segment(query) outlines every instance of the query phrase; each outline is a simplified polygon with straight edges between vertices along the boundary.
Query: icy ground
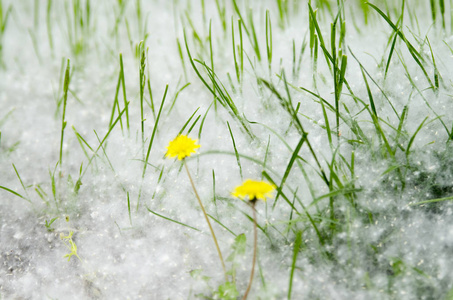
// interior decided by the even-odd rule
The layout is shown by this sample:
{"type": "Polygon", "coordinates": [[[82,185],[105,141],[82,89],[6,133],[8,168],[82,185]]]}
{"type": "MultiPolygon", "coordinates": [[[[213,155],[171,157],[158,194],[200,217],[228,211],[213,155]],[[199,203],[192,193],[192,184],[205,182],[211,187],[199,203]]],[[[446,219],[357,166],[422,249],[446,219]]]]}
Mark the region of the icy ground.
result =
{"type": "MultiPolygon", "coordinates": [[[[236,235],[246,234],[247,249],[226,264],[235,267],[238,294],[244,294],[251,266],[253,231],[249,206],[229,194],[245,178],[261,179],[264,169],[279,186],[301,135],[282,103],[258,78],[271,82],[286,100],[288,92],[306,133],[331,186],[326,185],[310,148],[304,143],[282,189],[286,197],[258,204],[258,262],[249,299],[287,299],[290,283],[292,299],[453,299],[453,151],[450,138],[453,119],[451,8],[446,2],[446,29],[442,27],[440,7],[434,23],[428,1],[407,1],[402,32],[421,55],[426,76],[402,39],[397,37],[387,76],[384,71],[394,37],[392,28],[375,10],[365,7],[344,0],[345,35],[343,49],[348,61],[345,79],[356,97],[343,85],[340,101],[340,132],[331,132],[332,147],[326,127],[336,131],[336,114],[327,108],[328,125],[318,95],[335,107],[333,75],[319,44],[316,72],[310,46],[308,1],[237,1],[249,32],[254,21],[261,61],[253,49],[253,42],[243,29],[243,76],[238,84],[235,60],[240,64],[240,36],[233,1],[218,1],[225,10],[225,30],[215,1],[90,1],[90,18],[86,14],[86,1],[3,1],[1,14],[9,16],[0,36],[0,133],[0,273],[0,299],[211,299],[224,277],[209,231],[180,161],[164,158],[167,145],[195,112],[184,132],[200,117],[189,135],[200,142],[199,154],[187,161],[199,193],[211,217],[225,259],[231,255],[236,235]],[[219,104],[194,72],[185,46],[184,31],[191,54],[211,67],[210,20],[214,71],[236,104],[240,119],[219,104]],[[144,95],[144,138],[142,142],[138,43],[146,38],[145,74],[153,94],[153,113],[147,82],[144,95]],[[124,91],[120,82],[117,107],[113,108],[120,70],[119,53],[123,58],[129,125],[124,112],[109,134],[109,127],[124,107],[124,91]],[[70,62],[70,82],[66,108],[62,158],[60,162],[64,80],[67,58],[70,62]],[[390,154],[371,117],[369,93],[373,96],[378,121],[394,154],[390,154]],[[272,24],[272,62],[269,70],[266,37],[266,9],[272,24]],[[167,83],[168,89],[143,177],[144,162],[167,83]],[[79,257],[63,257],[70,252],[63,238],[72,232],[79,257]],[[302,243],[293,267],[295,235],[301,231],[302,243]],[[277,3],[289,3],[290,10],[280,17],[277,3]],[[233,55],[231,17],[234,22],[236,59],[233,55]],[[418,202],[451,197],[445,201],[412,205],[418,202]],[[247,134],[239,119],[245,120],[254,138],[247,134]],[[331,219],[331,201],[335,210],[335,219],[331,219]],[[283,69],[290,88],[284,87],[283,69]],[[306,210],[319,231],[315,231],[306,210]]],[[[312,1],[327,50],[331,52],[331,26],[337,11],[336,0],[327,8],[324,1],[312,1]]],[[[387,1],[372,1],[396,23],[402,8],[387,1]]],[[[210,87],[212,82],[202,64],[195,63],[210,87]]]]}

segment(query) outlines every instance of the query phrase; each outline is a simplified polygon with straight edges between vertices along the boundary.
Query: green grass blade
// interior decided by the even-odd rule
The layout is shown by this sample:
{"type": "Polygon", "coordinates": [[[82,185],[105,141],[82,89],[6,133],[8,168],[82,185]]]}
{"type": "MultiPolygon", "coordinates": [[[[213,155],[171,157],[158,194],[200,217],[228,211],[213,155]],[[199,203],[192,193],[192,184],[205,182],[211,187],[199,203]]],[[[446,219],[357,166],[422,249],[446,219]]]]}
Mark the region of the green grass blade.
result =
{"type": "Polygon", "coordinates": [[[389,53],[389,56],[388,56],[386,65],[384,74],[384,78],[386,78],[388,71],[388,70],[390,66],[391,59],[393,55],[396,43],[397,37],[396,33],[393,39],[389,53]]]}
{"type": "Polygon", "coordinates": [[[190,64],[191,64],[193,69],[199,78],[202,82],[208,89],[214,96],[215,94],[215,92],[211,87],[206,81],[201,74],[197,68],[195,64],[191,54],[189,48],[185,31],[184,32],[184,40],[186,49],[189,59],[190,64]]]}
{"type": "Polygon", "coordinates": [[[410,153],[410,149],[414,141],[416,136],[418,133],[422,128],[426,121],[429,117],[427,116],[421,123],[416,130],[410,139],[408,145],[406,149],[406,157],[408,157],[410,153]]]}
{"type": "Polygon", "coordinates": [[[335,197],[337,196],[350,194],[355,192],[359,192],[363,190],[360,188],[350,188],[344,187],[346,188],[337,189],[330,191],[330,192],[323,195],[319,196],[313,200],[313,202],[307,207],[310,207],[316,205],[319,201],[323,199],[335,197]]]}
{"type": "Polygon", "coordinates": [[[115,170],[112,163],[111,162],[111,161],[108,156],[106,152],[105,144],[103,143],[101,143],[101,141],[96,131],[97,130],[93,130],[97,139],[101,146],[102,152],[103,152],[106,159],[112,171],[115,173],[115,170]]]}
{"type": "Polygon", "coordinates": [[[233,134],[230,126],[228,121],[227,124],[232,141],[235,154],[237,162],[238,165],[241,178],[242,181],[243,179],[242,167],[241,165],[239,155],[237,150],[236,145],[233,134]]]}
{"type": "Polygon", "coordinates": [[[229,232],[234,236],[237,237],[237,234],[236,234],[227,227],[217,219],[211,215],[209,214],[207,214],[209,218],[211,218],[213,220],[222,227],[229,232]]]}
{"type": "MultiPolygon", "coordinates": [[[[158,125],[162,111],[165,101],[168,90],[168,85],[167,83],[165,90],[161,104],[159,110],[154,126],[153,130],[149,144],[145,160],[145,163],[143,169],[142,178],[144,178],[146,171],[146,170],[148,163],[150,153],[153,143],[155,135],[156,134],[158,125]]],[[[138,202],[137,205],[138,207],[138,202]]]]}
{"type": "Polygon", "coordinates": [[[292,288],[293,282],[293,278],[295,270],[298,253],[299,253],[302,242],[302,232],[300,231],[298,231],[296,235],[295,243],[294,245],[293,252],[293,256],[291,268],[289,283],[288,294],[287,299],[290,300],[291,298],[292,288]]]}
{"type": "Polygon", "coordinates": [[[131,212],[130,201],[129,192],[127,192],[127,198],[128,212],[130,223],[131,227],[132,225],[131,212]]]}
{"type": "Polygon", "coordinates": [[[114,128],[121,118],[124,113],[125,113],[126,109],[129,104],[129,103],[130,102],[126,103],[126,107],[122,110],[116,119],[113,123],[109,128],[109,129],[104,137],[101,141],[99,145],[94,152],[89,161],[84,171],[80,177],[80,181],[81,180],[83,176],[84,176],[88,169],[88,167],[91,163],[94,158],[97,154],[97,153],[101,148],[107,139],[114,128]]]}
{"type": "Polygon", "coordinates": [[[435,88],[435,87],[432,82],[428,75],[428,74],[422,63],[423,59],[421,55],[414,47],[406,38],[405,36],[398,28],[389,18],[386,14],[381,11],[378,7],[368,2],[366,3],[373,8],[378,14],[382,16],[382,17],[392,28],[396,33],[405,43],[411,55],[424,74],[427,80],[431,87],[435,88]]]}
{"type": "Polygon", "coordinates": [[[224,5],[222,6],[219,1],[220,0],[215,0],[218,14],[221,21],[222,28],[225,34],[227,30],[226,13],[226,6],[224,5]]]}
{"type": "Polygon", "coordinates": [[[407,204],[410,206],[421,205],[423,204],[434,203],[445,201],[448,201],[453,200],[453,196],[449,196],[449,197],[433,199],[429,200],[422,201],[414,203],[407,204]]]}
{"type": "Polygon", "coordinates": [[[217,202],[216,189],[216,185],[215,172],[213,168],[212,170],[212,180],[213,194],[213,198],[214,208],[215,206],[217,216],[218,216],[217,207],[217,202]]]}
{"type": "MultiPolygon", "coordinates": [[[[289,99],[285,99],[276,89],[274,85],[261,78],[258,79],[279,99],[280,103],[283,107],[289,114],[294,122],[295,125],[301,135],[305,135],[306,133],[301,122],[298,117],[291,102],[288,84],[286,79],[284,71],[282,78],[284,82],[286,92],[289,99]]],[[[306,143],[309,148],[310,152],[315,160],[321,174],[321,176],[325,183],[329,186],[329,181],[326,175],[312,146],[310,142],[307,137],[306,143]]]]}
{"type": "Polygon", "coordinates": [[[79,142],[83,142],[83,144],[85,144],[92,152],[96,152],[95,151],[88,143],[80,134],[73,125],[72,128],[75,134],[79,141],[79,142]]]}
{"type": "Polygon", "coordinates": [[[360,67],[365,73],[371,80],[380,91],[391,107],[398,119],[400,119],[400,117],[394,106],[387,95],[383,88],[373,79],[369,73],[365,68],[354,54],[351,49],[351,48],[348,47],[348,49],[352,56],[356,61],[359,65],[360,67]]]}
{"type": "Polygon", "coordinates": [[[46,13],[46,23],[47,35],[52,55],[53,56],[54,47],[53,45],[52,26],[51,20],[52,20],[51,16],[52,8],[52,0],[47,0],[46,13]]]}
{"type": "Polygon", "coordinates": [[[371,108],[371,109],[373,113],[376,117],[378,116],[377,113],[373,97],[372,93],[365,75],[363,68],[361,68],[361,71],[363,79],[365,83],[369,100],[371,108]]]}
{"type": "Polygon", "coordinates": [[[240,83],[240,76],[239,67],[236,54],[236,47],[234,29],[234,25],[233,16],[231,19],[231,27],[232,43],[233,55],[235,70],[237,82],[240,83]]]}
{"type": "Polygon", "coordinates": [[[272,26],[270,17],[269,10],[266,10],[266,49],[267,57],[268,61],[269,75],[271,75],[272,55],[273,46],[272,43],[272,26]]]}
{"type": "Polygon", "coordinates": [[[431,15],[432,17],[433,23],[437,22],[436,21],[436,9],[435,0],[430,0],[431,15]]]}
{"type": "Polygon", "coordinates": [[[306,134],[304,134],[301,138],[293,152],[287,166],[279,186],[277,196],[276,194],[275,200],[273,206],[273,210],[275,207],[284,185],[286,181],[293,166],[293,165],[297,158],[301,148],[303,144],[306,140],[306,134]]]}
{"type": "Polygon", "coordinates": [[[32,203],[30,200],[18,193],[10,189],[3,186],[0,186],[0,189],[2,189],[10,193],[27,201],[27,202],[32,203]]]}
{"type": "Polygon", "coordinates": [[[239,52],[240,56],[240,65],[241,73],[240,71],[241,77],[241,85],[242,83],[242,79],[244,76],[244,53],[243,36],[242,31],[243,23],[242,19],[239,19],[238,22],[238,27],[240,42],[239,52]]]}
{"type": "Polygon", "coordinates": [[[198,116],[195,120],[190,127],[187,132],[187,135],[189,135],[191,131],[192,131],[195,126],[200,119],[201,117],[201,115],[198,115],[198,116]]]}
{"type": "Polygon", "coordinates": [[[18,173],[16,166],[15,168],[14,162],[12,165],[15,171],[16,175],[18,178],[20,182],[23,189],[27,195],[27,198],[29,198],[28,195],[27,190],[22,180],[20,174],[19,176],[19,171],[18,173]]]}
{"type": "Polygon", "coordinates": [[[178,50],[178,52],[182,67],[183,69],[184,77],[187,81],[187,73],[186,66],[183,53],[182,50],[181,44],[178,38],[176,39],[178,50]]]}
{"type": "Polygon", "coordinates": [[[140,54],[139,80],[139,82],[140,94],[139,92],[140,100],[140,123],[142,146],[142,150],[144,147],[144,141],[145,143],[144,134],[145,131],[144,126],[145,121],[144,116],[144,94],[146,82],[145,73],[145,66],[146,66],[145,62],[146,58],[143,42],[144,41],[140,42],[139,47],[141,49],[140,54]]]}
{"type": "Polygon", "coordinates": [[[210,109],[215,102],[212,102],[208,108],[203,116],[199,129],[198,133],[198,137],[199,141],[201,139],[201,135],[206,118],[210,109]]]}
{"type": "MultiPolygon", "coordinates": [[[[317,235],[318,238],[321,245],[325,245],[325,241],[318,228],[316,224],[306,208],[300,200],[296,197],[299,201],[298,200],[299,203],[302,207],[305,213],[317,235]]],[[[280,191],[283,198],[298,215],[302,215],[299,212],[285,194],[281,191],[280,191]]],[[[275,183],[272,179],[267,172],[263,171],[263,176],[271,183],[275,185],[275,183]]],[[[276,188],[279,189],[279,187],[276,188]]]]}
{"type": "Polygon", "coordinates": [[[326,129],[327,135],[331,149],[333,148],[332,135],[332,131],[330,125],[330,124],[326,110],[325,106],[324,101],[320,101],[321,106],[322,108],[325,125],[326,129]]]}
{"type": "Polygon", "coordinates": [[[182,134],[184,130],[188,125],[197,112],[200,108],[201,107],[198,107],[185,123],[179,132],[178,135],[182,134]]]}
{"type": "Polygon", "coordinates": [[[433,64],[434,70],[434,84],[437,89],[439,88],[439,79],[443,79],[442,78],[440,75],[440,73],[437,67],[434,55],[433,50],[431,46],[431,44],[428,38],[426,38],[426,40],[428,44],[430,51],[433,64]]]}
{"type": "MultiPolygon", "coordinates": [[[[215,68],[214,65],[214,56],[212,42],[212,18],[209,23],[209,34],[208,38],[209,42],[209,46],[210,62],[211,69],[214,73],[215,68]]],[[[214,101],[216,100],[216,96],[214,94],[214,101]]],[[[213,84],[214,86],[214,83],[213,84]]]]}
{"type": "Polygon", "coordinates": [[[310,20],[311,20],[318,37],[317,40],[319,40],[319,44],[321,48],[323,51],[326,61],[328,65],[329,69],[331,69],[331,62],[333,62],[333,58],[327,49],[322,35],[322,32],[317,21],[315,12],[313,10],[310,3],[308,4],[309,10],[310,20]]]}
{"type": "Polygon", "coordinates": [[[64,132],[66,125],[65,117],[66,113],[66,109],[68,93],[69,86],[70,80],[70,60],[68,59],[65,73],[63,91],[64,91],[63,102],[63,108],[62,117],[61,130],[60,145],[59,158],[60,172],[62,167],[63,162],[62,158],[63,154],[63,148],[64,132]]]}
{"type": "MultiPolygon", "coordinates": [[[[120,109],[119,108],[118,100],[119,90],[121,82],[121,71],[118,76],[118,80],[117,82],[115,95],[113,104],[112,109],[111,115],[109,123],[109,127],[111,126],[114,120],[115,111],[117,108],[119,112],[120,109]]],[[[120,119],[121,129],[123,129],[122,122],[120,119]]]]}
{"type": "Polygon", "coordinates": [[[299,211],[297,209],[283,192],[281,189],[281,187],[277,185],[267,172],[268,171],[263,171],[262,173],[263,177],[276,187],[278,193],[280,193],[280,194],[290,207],[299,215],[300,215],[299,211]]]}
{"type": "Polygon", "coordinates": [[[249,14],[247,15],[248,19],[248,22],[250,27],[247,27],[244,21],[245,19],[242,15],[238,5],[237,4],[237,0],[232,0],[233,7],[235,11],[238,15],[241,21],[242,26],[244,29],[252,47],[255,53],[258,60],[259,61],[261,61],[261,56],[258,41],[256,32],[255,28],[251,8],[249,14]]]}
{"type": "Polygon", "coordinates": [[[440,12],[441,12],[442,22],[442,26],[445,30],[445,4],[444,0],[439,0],[440,12]]]}
{"type": "Polygon", "coordinates": [[[120,73],[123,96],[123,99],[126,111],[125,116],[126,114],[126,121],[128,133],[130,131],[129,112],[127,103],[126,87],[125,83],[124,68],[122,54],[121,52],[119,56],[120,58],[120,73]]]}
{"type": "Polygon", "coordinates": [[[169,109],[168,108],[168,113],[169,115],[172,110],[175,104],[180,93],[192,83],[187,83],[176,92],[171,105],[169,109]]]}
{"type": "Polygon", "coordinates": [[[164,216],[153,211],[148,207],[146,205],[147,210],[151,213],[159,217],[164,219],[175,223],[191,229],[201,232],[202,231],[198,229],[189,225],[183,223],[170,218],[164,216]]]}

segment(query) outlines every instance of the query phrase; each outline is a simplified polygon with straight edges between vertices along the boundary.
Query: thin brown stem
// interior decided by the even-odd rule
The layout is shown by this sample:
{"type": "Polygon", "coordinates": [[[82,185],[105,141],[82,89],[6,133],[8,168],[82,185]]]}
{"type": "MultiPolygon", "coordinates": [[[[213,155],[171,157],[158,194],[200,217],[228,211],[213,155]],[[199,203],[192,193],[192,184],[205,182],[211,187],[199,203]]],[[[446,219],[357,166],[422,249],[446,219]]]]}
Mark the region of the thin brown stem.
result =
{"type": "Polygon", "coordinates": [[[205,218],[208,225],[215,244],[217,249],[218,254],[221,262],[225,277],[225,280],[228,281],[228,278],[226,269],[223,257],[216,237],[213,229],[210,222],[204,207],[199,196],[194,184],[193,180],[191,176],[185,160],[183,160],[183,164],[185,168],[187,173],[194,192],[205,218]]]}
{"type": "Polygon", "coordinates": [[[248,294],[251,288],[254,276],[254,272],[255,268],[257,251],[257,229],[256,214],[255,203],[256,199],[251,201],[251,206],[253,211],[254,231],[254,243],[253,256],[252,267],[249,281],[247,289],[242,299],[243,300],[247,299],[248,294]]]}

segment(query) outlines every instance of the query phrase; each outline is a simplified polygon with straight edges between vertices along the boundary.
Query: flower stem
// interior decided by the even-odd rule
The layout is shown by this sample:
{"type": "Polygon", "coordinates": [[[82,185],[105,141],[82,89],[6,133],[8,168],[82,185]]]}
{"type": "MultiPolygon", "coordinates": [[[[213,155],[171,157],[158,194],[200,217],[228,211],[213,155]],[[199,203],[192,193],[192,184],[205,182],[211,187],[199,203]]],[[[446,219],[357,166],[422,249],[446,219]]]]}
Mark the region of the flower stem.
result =
{"type": "Polygon", "coordinates": [[[226,269],[223,257],[216,237],[213,229],[210,222],[204,207],[199,196],[194,184],[193,180],[190,174],[189,170],[185,161],[185,159],[183,159],[183,164],[185,168],[187,173],[194,192],[200,206],[202,210],[207,223],[208,223],[209,228],[215,244],[217,249],[218,254],[221,262],[225,277],[226,282],[228,282],[228,278],[226,269]]]}
{"type": "Polygon", "coordinates": [[[247,299],[248,294],[251,288],[254,276],[255,264],[256,264],[257,244],[257,227],[256,216],[256,212],[255,205],[256,201],[257,200],[253,201],[254,200],[250,201],[253,212],[254,230],[254,243],[253,256],[252,267],[249,281],[247,289],[242,299],[243,300],[247,299]]]}

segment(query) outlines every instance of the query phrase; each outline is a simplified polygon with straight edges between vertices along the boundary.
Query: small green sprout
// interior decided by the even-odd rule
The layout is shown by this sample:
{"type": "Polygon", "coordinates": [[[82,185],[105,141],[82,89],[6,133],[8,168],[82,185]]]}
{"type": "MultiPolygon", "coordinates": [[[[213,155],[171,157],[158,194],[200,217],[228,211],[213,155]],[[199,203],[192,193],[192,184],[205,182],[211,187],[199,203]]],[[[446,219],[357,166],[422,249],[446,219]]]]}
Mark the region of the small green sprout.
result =
{"type": "Polygon", "coordinates": [[[239,296],[239,292],[237,291],[236,284],[231,282],[225,282],[224,284],[219,286],[218,290],[214,292],[214,295],[218,297],[218,299],[231,300],[236,300],[239,296]]]}
{"type": "Polygon", "coordinates": [[[78,256],[77,251],[77,247],[73,240],[72,241],[73,231],[72,231],[67,235],[69,236],[64,236],[64,234],[62,233],[60,233],[60,237],[71,252],[70,253],[65,255],[64,257],[68,257],[68,261],[70,261],[70,258],[74,255],[81,261],[82,261],[80,257],[78,256]]]}
{"type": "Polygon", "coordinates": [[[57,217],[53,218],[50,221],[46,220],[45,221],[45,226],[49,232],[51,232],[55,230],[55,229],[51,227],[52,223],[56,221],[59,218],[57,217]]]}

